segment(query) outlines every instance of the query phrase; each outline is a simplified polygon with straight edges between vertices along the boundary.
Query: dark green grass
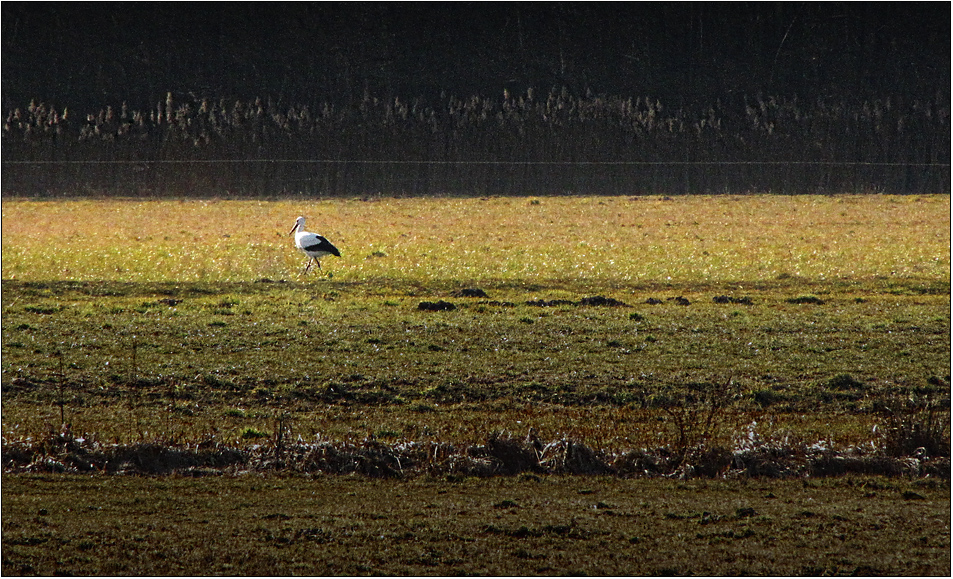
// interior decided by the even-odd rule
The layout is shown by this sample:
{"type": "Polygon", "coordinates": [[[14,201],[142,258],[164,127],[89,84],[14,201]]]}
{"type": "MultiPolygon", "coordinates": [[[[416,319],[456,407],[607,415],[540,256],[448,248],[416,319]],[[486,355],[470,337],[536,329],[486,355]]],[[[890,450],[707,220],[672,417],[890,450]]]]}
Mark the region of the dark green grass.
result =
{"type": "Polygon", "coordinates": [[[711,481],[625,480],[609,477],[540,477],[469,479],[454,483],[423,478],[398,482],[346,477],[222,477],[213,479],[3,475],[3,575],[498,575],[811,575],[950,575],[949,482],[853,477],[812,481],[711,481]]]}
{"type": "Polygon", "coordinates": [[[364,282],[355,285],[316,279],[308,283],[168,284],[3,282],[3,434],[9,441],[57,429],[61,416],[78,432],[93,432],[104,441],[156,439],[241,441],[251,432],[271,434],[280,415],[305,439],[345,440],[370,436],[461,442],[481,441],[496,428],[520,432],[532,426],[546,439],[567,435],[587,444],[616,449],[671,442],[672,426],[659,407],[673,395],[729,384],[734,396],[724,436],[755,419],[762,429],[787,430],[805,439],[832,438],[844,444],[870,440],[878,403],[899,395],[949,396],[950,322],[949,283],[930,280],[813,281],[790,277],[765,284],[677,284],[586,286],[569,283],[546,286],[483,286],[490,298],[452,297],[463,286],[364,282]],[[582,298],[600,295],[626,303],[629,307],[579,306],[582,298]],[[419,302],[442,300],[456,305],[453,311],[421,311],[419,302]],[[527,304],[539,300],[562,300],[546,308],[527,304]]]}

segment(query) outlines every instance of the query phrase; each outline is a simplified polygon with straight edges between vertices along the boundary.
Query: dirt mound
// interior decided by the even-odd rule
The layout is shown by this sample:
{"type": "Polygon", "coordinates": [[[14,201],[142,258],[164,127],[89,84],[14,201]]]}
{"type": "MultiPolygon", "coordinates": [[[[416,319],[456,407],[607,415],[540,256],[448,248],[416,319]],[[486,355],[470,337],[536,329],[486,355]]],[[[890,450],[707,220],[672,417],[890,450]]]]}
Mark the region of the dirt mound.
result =
{"type": "Polygon", "coordinates": [[[487,301],[477,302],[477,305],[496,307],[516,307],[517,304],[513,302],[496,300],[489,300],[487,301]]]}
{"type": "Polygon", "coordinates": [[[789,298],[785,301],[792,304],[807,304],[822,305],[826,302],[816,296],[810,295],[806,295],[804,296],[800,296],[789,298]]]}
{"type": "Polygon", "coordinates": [[[582,306],[603,307],[631,307],[625,303],[615,299],[602,296],[593,296],[584,298],[578,304],[582,306]]]}
{"type": "Polygon", "coordinates": [[[667,302],[671,302],[677,305],[686,306],[692,305],[691,304],[690,300],[682,296],[677,296],[673,297],[669,297],[664,300],[652,297],[646,299],[644,303],[651,305],[659,305],[667,302]]]}
{"type": "Polygon", "coordinates": [[[451,295],[452,297],[461,298],[489,298],[488,294],[483,290],[479,288],[466,288],[455,291],[451,295]]]}
{"type": "Polygon", "coordinates": [[[575,306],[577,303],[570,300],[564,300],[556,299],[554,300],[535,300],[527,301],[525,305],[536,307],[548,307],[571,306],[575,306]]]}
{"type": "Polygon", "coordinates": [[[420,302],[417,309],[423,311],[451,311],[457,308],[455,304],[440,299],[439,301],[435,302],[424,301],[420,302]]]}
{"type": "Polygon", "coordinates": [[[750,297],[746,296],[739,298],[731,296],[725,295],[714,296],[713,300],[715,303],[722,304],[730,304],[753,305],[753,301],[750,297]]]}
{"type": "Polygon", "coordinates": [[[609,298],[602,296],[585,297],[578,302],[568,300],[557,299],[551,300],[533,300],[525,302],[527,306],[544,307],[575,306],[602,307],[630,307],[629,305],[613,298],[609,298]]]}

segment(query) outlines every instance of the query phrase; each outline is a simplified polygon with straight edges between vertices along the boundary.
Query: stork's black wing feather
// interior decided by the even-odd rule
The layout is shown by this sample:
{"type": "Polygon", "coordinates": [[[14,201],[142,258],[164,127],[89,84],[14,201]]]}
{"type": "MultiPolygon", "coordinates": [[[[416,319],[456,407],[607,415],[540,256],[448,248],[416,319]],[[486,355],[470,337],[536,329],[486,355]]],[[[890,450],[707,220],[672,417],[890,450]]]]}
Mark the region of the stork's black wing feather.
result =
{"type": "Polygon", "coordinates": [[[339,250],[325,238],[321,236],[317,236],[317,243],[302,247],[305,251],[314,252],[324,252],[336,256],[340,256],[339,250]]]}

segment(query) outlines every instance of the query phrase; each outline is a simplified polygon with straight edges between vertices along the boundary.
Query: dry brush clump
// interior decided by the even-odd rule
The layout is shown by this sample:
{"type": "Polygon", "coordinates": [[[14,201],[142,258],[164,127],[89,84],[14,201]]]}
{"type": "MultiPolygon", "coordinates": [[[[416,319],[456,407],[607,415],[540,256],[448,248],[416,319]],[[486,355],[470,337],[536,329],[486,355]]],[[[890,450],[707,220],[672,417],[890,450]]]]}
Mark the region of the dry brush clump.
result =
{"type": "Polygon", "coordinates": [[[249,461],[249,450],[225,446],[209,440],[194,444],[182,443],[166,440],[155,440],[132,444],[110,444],[99,442],[93,434],[74,435],[67,426],[59,431],[52,431],[46,436],[38,440],[27,439],[13,442],[3,441],[2,460],[5,469],[18,472],[130,474],[161,475],[176,473],[210,472],[217,473],[234,465],[249,461]]]}
{"type": "Polygon", "coordinates": [[[895,457],[912,456],[950,456],[950,403],[949,398],[942,400],[928,394],[920,396],[913,394],[907,397],[896,397],[892,400],[877,405],[877,410],[884,419],[884,423],[881,429],[882,445],[887,454],[895,457]]]}
{"type": "Polygon", "coordinates": [[[325,102],[289,103],[267,97],[247,101],[168,94],[147,110],[110,105],[84,115],[54,104],[35,101],[7,112],[3,135],[5,155],[3,193],[9,195],[73,195],[81,193],[184,195],[369,194],[517,194],[655,192],[740,192],[949,191],[950,119],[948,98],[912,102],[896,96],[860,102],[746,94],[702,106],[673,109],[651,96],[579,95],[555,87],[546,95],[506,93],[503,98],[446,96],[439,101],[376,98],[369,94],[349,108],[325,102]]]}
{"type": "Polygon", "coordinates": [[[129,444],[105,444],[88,435],[76,436],[66,428],[42,438],[2,442],[2,462],[5,473],[47,473],[204,476],[235,475],[252,472],[276,472],[333,475],[355,474],[373,478],[395,478],[421,476],[456,478],[527,475],[610,475],[622,477],[713,478],[793,478],[837,476],[850,473],[890,476],[950,478],[951,468],[949,451],[931,456],[920,447],[915,453],[898,456],[891,449],[873,442],[840,448],[825,440],[809,444],[786,437],[762,438],[753,422],[730,446],[698,444],[689,448],[664,446],[652,449],[635,449],[613,452],[594,448],[567,438],[542,442],[532,430],[524,440],[504,431],[490,433],[484,444],[463,446],[429,441],[382,442],[371,438],[360,442],[296,441],[289,443],[276,436],[269,442],[239,448],[215,442],[211,437],[196,444],[167,441],[146,441],[129,444]]]}

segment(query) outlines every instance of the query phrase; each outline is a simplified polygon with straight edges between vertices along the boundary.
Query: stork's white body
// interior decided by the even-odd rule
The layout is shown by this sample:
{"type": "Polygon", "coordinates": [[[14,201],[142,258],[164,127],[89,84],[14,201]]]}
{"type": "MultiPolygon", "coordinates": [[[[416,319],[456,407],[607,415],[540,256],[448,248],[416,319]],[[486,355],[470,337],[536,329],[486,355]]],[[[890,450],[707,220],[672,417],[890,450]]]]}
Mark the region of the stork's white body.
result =
{"type": "Polygon", "coordinates": [[[310,258],[303,273],[307,273],[314,263],[321,269],[319,258],[329,255],[340,256],[339,250],[324,237],[320,235],[310,232],[304,230],[305,221],[305,217],[298,217],[293,228],[289,234],[294,233],[296,247],[310,258]]]}

